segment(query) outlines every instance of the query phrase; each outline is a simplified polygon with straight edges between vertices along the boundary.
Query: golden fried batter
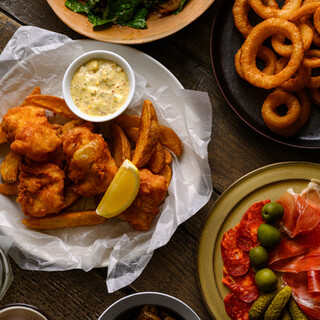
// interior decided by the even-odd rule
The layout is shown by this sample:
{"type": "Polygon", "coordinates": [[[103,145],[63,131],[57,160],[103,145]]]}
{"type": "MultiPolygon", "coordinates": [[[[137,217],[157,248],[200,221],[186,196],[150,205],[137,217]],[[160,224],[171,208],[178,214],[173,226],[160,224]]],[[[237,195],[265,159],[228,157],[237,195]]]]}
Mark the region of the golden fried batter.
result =
{"type": "Polygon", "coordinates": [[[29,124],[21,129],[16,133],[15,138],[11,145],[11,149],[35,161],[40,162],[48,162],[50,159],[49,153],[54,151],[61,145],[62,141],[57,135],[55,131],[50,123],[47,122],[42,124],[34,123],[29,124]]]}
{"type": "Polygon", "coordinates": [[[25,215],[32,217],[41,217],[60,212],[65,205],[64,198],[64,183],[65,173],[57,166],[50,163],[41,164],[41,163],[30,162],[26,165],[21,165],[21,171],[19,177],[20,182],[19,189],[19,195],[17,200],[20,204],[25,215]]]}
{"type": "Polygon", "coordinates": [[[78,127],[68,131],[63,137],[63,149],[66,155],[68,167],[68,176],[75,184],[75,191],[84,197],[98,195],[96,194],[104,193],[112,180],[118,169],[116,163],[112,157],[107,144],[101,135],[92,133],[88,128],[82,127],[78,127]]]}
{"type": "Polygon", "coordinates": [[[14,139],[17,132],[21,129],[27,126],[32,123],[43,124],[48,122],[47,118],[45,114],[45,110],[41,108],[30,106],[19,106],[21,107],[16,107],[9,109],[7,113],[3,117],[2,124],[2,129],[7,135],[10,140],[14,139]]]}
{"type": "Polygon", "coordinates": [[[155,175],[147,169],[140,169],[140,186],[138,194],[132,205],[122,213],[118,217],[122,220],[128,221],[131,226],[136,230],[144,231],[149,229],[153,219],[159,212],[159,206],[162,201],[165,197],[167,190],[167,182],[164,177],[159,175],[155,175]]]}

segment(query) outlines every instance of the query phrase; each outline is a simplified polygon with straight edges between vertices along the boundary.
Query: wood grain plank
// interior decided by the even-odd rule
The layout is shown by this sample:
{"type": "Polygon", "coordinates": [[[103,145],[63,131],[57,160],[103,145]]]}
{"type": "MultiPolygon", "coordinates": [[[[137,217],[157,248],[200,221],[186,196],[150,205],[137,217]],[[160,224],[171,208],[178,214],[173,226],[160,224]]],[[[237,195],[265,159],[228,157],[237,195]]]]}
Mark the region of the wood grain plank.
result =
{"type": "Polygon", "coordinates": [[[14,33],[20,26],[21,25],[8,17],[4,14],[0,12],[0,35],[1,33],[0,42],[0,54],[3,50],[3,49],[14,33]]]}
{"type": "Polygon", "coordinates": [[[8,13],[23,25],[30,25],[42,28],[56,32],[64,34],[74,39],[79,39],[84,37],[74,31],[67,26],[57,17],[48,4],[45,0],[30,1],[8,0],[2,0],[0,3],[0,8],[4,11],[8,13]]]}
{"type": "Polygon", "coordinates": [[[1,301],[1,305],[13,303],[26,303],[37,307],[48,315],[50,319],[87,320],[97,319],[104,310],[115,301],[127,295],[121,291],[109,295],[106,288],[105,278],[100,276],[96,271],[85,272],[81,270],[76,270],[61,272],[47,272],[31,271],[21,270],[11,259],[14,278],[13,282],[3,299],[1,301]]]}

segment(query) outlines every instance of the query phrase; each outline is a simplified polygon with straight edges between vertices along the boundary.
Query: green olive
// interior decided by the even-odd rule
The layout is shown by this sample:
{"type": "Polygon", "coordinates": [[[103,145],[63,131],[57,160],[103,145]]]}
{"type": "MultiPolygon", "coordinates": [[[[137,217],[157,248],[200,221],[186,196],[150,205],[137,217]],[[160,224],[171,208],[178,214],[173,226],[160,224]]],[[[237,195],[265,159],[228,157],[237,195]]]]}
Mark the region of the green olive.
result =
{"type": "Polygon", "coordinates": [[[281,240],[281,234],[279,230],[275,227],[269,224],[265,223],[264,223],[259,226],[257,233],[258,239],[263,247],[268,248],[274,248],[281,240]]]}
{"type": "Polygon", "coordinates": [[[278,281],[276,274],[270,269],[268,268],[264,268],[259,270],[255,273],[255,282],[256,284],[262,291],[267,292],[274,290],[277,287],[278,281]]]}
{"type": "Polygon", "coordinates": [[[258,268],[262,268],[266,266],[268,263],[268,258],[269,258],[267,250],[264,247],[260,246],[256,246],[249,251],[249,255],[250,261],[252,265],[258,268]]]}
{"type": "Polygon", "coordinates": [[[282,205],[280,203],[274,202],[269,202],[263,206],[261,213],[262,214],[262,218],[268,223],[273,223],[278,220],[282,217],[284,213],[284,209],[282,205]]]}

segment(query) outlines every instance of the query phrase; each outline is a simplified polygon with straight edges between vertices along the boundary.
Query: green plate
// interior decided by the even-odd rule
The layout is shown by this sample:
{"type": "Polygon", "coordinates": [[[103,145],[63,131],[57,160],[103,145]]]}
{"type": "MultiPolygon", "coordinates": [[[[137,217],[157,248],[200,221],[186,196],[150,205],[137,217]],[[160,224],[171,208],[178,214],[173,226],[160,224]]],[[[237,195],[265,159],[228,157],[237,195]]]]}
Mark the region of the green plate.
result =
{"type": "Polygon", "coordinates": [[[199,240],[198,249],[198,278],[201,291],[203,298],[208,310],[213,317],[218,320],[225,320],[229,318],[225,310],[223,299],[228,292],[228,288],[222,284],[223,270],[223,262],[221,256],[220,244],[224,233],[238,223],[249,206],[258,201],[269,199],[273,201],[277,200],[287,189],[292,188],[295,192],[300,193],[308,184],[312,178],[320,180],[320,164],[304,162],[284,162],[266,166],[251,172],[241,178],[234,183],[220,196],[211,209],[199,240]]]}

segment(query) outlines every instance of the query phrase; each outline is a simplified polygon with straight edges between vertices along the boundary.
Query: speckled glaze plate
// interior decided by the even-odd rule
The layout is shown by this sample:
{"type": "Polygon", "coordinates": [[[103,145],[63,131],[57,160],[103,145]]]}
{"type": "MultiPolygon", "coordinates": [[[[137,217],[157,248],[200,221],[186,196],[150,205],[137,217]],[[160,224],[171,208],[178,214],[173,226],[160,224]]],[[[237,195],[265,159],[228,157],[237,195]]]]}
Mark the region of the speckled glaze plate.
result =
{"type": "Polygon", "coordinates": [[[223,299],[229,291],[222,283],[223,271],[223,262],[221,256],[220,244],[224,233],[238,223],[249,206],[258,201],[269,199],[273,201],[277,200],[288,188],[293,188],[294,191],[300,193],[307,185],[312,178],[320,179],[320,164],[304,162],[284,162],[270,165],[263,167],[249,173],[238,180],[234,183],[220,196],[211,209],[198,243],[198,278],[201,291],[203,298],[208,310],[215,320],[225,320],[229,318],[225,310],[223,299]]]}
{"type": "MultiPolygon", "coordinates": [[[[213,70],[218,84],[227,102],[237,115],[250,127],[260,134],[276,142],[287,145],[300,148],[320,149],[320,109],[315,106],[308,122],[304,127],[297,135],[291,138],[285,138],[272,133],[267,127],[264,122],[261,115],[261,109],[263,102],[268,94],[273,91],[255,87],[239,77],[235,70],[234,63],[234,56],[245,40],[235,26],[232,11],[233,1],[224,1],[216,15],[212,28],[211,37],[211,58],[213,70]]],[[[249,18],[254,24],[255,18],[254,14],[250,10],[249,18]]]]}
{"type": "Polygon", "coordinates": [[[65,0],[46,0],[52,9],[61,20],[72,29],[81,34],[90,38],[106,42],[126,44],[136,44],[145,43],[160,39],[170,35],[180,30],[195,20],[210,7],[214,0],[189,0],[179,14],[173,14],[163,17],[156,14],[151,15],[147,21],[148,28],[140,30],[127,27],[120,27],[115,25],[104,27],[100,27],[94,30],[86,15],[73,12],[66,7],[65,6],[65,0]]]}

